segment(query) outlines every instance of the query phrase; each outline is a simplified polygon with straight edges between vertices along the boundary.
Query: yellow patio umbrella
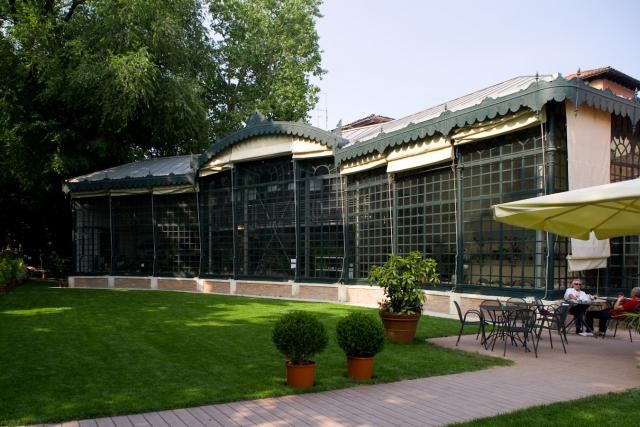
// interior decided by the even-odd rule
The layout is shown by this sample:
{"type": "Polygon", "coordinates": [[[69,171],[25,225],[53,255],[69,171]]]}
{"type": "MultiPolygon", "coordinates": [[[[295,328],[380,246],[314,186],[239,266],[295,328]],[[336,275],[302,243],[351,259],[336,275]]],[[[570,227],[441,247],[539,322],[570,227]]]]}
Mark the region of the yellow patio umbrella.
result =
{"type": "Polygon", "coordinates": [[[640,178],[636,179],[580,189],[506,203],[493,206],[495,220],[504,223],[537,230],[544,230],[555,234],[584,240],[588,240],[592,231],[598,239],[640,234],[640,178]]]}

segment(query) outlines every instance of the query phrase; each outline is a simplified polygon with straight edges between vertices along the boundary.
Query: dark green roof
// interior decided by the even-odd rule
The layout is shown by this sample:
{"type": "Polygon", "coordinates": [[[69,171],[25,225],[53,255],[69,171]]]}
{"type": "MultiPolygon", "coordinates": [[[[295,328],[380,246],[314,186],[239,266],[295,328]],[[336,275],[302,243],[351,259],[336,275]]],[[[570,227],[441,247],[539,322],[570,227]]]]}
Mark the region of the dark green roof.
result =
{"type": "Polygon", "coordinates": [[[297,136],[313,140],[335,149],[338,146],[348,141],[338,135],[312,126],[302,122],[296,122],[274,121],[267,119],[259,113],[254,113],[243,128],[223,138],[211,145],[201,157],[200,162],[201,165],[205,163],[218,153],[235,144],[255,137],[269,135],[288,135],[297,136]]]}
{"type": "Polygon", "coordinates": [[[82,192],[115,189],[144,188],[194,184],[197,170],[196,156],[188,155],[156,158],[126,164],[80,176],[67,180],[64,185],[72,192],[82,192]]]}
{"type": "Polygon", "coordinates": [[[416,124],[412,123],[401,129],[387,133],[382,133],[371,139],[354,143],[336,152],[336,163],[339,164],[344,161],[376,152],[383,153],[387,148],[416,141],[436,134],[448,135],[452,130],[518,111],[522,108],[528,108],[534,111],[540,111],[545,104],[553,100],[560,102],[568,99],[578,106],[586,103],[590,107],[629,117],[635,125],[640,119],[640,104],[637,99],[631,100],[617,96],[608,90],[599,90],[588,85],[578,78],[567,80],[560,76],[551,81],[538,80],[525,89],[511,94],[496,98],[487,98],[479,104],[456,111],[447,110],[436,117],[416,124]]]}

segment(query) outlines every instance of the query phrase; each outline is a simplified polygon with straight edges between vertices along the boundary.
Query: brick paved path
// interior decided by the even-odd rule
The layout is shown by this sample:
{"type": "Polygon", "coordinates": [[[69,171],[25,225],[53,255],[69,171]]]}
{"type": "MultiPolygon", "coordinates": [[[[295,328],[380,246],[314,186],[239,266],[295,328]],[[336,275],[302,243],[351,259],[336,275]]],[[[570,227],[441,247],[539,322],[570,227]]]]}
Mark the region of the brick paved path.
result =
{"type": "MultiPolygon", "coordinates": [[[[546,339],[541,345],[538,359],[518,348],[507,347],[507,357],[515,361],[515,366],[384,384],[359,386],[349,389],[215,405],[98,419],[67,422],[61,426],[204,426],[254,425],[271,426],[435,426],[503,413],[535,405],[571,400],[590,395],[623,390],[640,386],[640,337],[632,344],[624,330],[617,338],[597,339],[570,335],[566,356],[558,346],[551,350],[546,339]]],[[[470,335],[462,338],[459,348],[470,351],[501,356],[503,350],[485,351],[470,335]]],[[[454,347],[456,336],[429,340],[440,345],[454,347]]]]}

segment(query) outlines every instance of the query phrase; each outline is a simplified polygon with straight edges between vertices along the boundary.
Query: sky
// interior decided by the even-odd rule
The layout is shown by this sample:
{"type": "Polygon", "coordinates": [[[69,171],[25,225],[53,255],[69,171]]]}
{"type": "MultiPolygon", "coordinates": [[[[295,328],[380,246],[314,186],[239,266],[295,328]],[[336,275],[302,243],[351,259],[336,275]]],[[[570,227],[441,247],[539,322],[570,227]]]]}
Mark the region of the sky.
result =
{"type": "Polygon", "coordinates": [[[640,80],[640,0],[597,1],[589,0],[524,1],[470,0],[325,0],[317,25],[322,53],[322,66],[327,72],[321,80],[314,81],[321,89],[320,100],[310,119],[312,124],[324,129],[333,129],[340,119],[344,125],[372,113],[399,118],[520,75],[560,73],[566,75],[581,70],[610,66],[640,80]]]}

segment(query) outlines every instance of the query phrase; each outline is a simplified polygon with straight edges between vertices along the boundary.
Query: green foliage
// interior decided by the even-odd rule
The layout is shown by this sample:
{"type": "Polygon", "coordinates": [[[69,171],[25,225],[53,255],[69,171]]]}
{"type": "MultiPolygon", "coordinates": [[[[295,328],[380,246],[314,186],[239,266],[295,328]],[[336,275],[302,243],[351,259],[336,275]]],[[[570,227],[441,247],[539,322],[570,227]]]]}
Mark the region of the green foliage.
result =
{"type": "Polygon", "coordinates": [[[384,328],[378,316],[363,312],[352,312],[340,320],[336,326],[336,335],[338,344],[343,350],[347,356],[366,357],[373,356],[378,353],[383,349],[385,341],[385,333],[384,328]]]}
{"type": "Polygon", "coordinates": [[[417,250],[404,256],[392,254],[383,266],[375,266],[371,269],[368,279],[370,284],[376,284],[384,289],[386,299],[381,305],[381,310],[404,314],[414,314],[422,312],[422,305],[425,299],[425,295],[422,289],[423,285],[435,285],[439,283],[439,278],[436,261],[430,258],[424,258],[417,250]]]}
{"type": "Polygon", "coordinates": [[[623,324],[628,329],[634,330],[640,333],[640,312],[636,311],[632,312],[624,313],[623,324]]]}
{"type": "Polygon", "coordinates": [[[636,388],[621,392],[602,394],[575,400],[544,405],[538,405],[525,409],[503,414],[497,416],[478,419],[469,422],[452,424],[450,426],[478,427],[482,426],[493,427],[524,427],[531,426],[535,427],[544,426],[604,426],[608,425],[623,426],[638,425],[637,404],[640,397],[640,389],[636,388]]]}
{"type": "MultiPolygon", "coordinates": [[[[10,232],[23,244],[21,232],[30,233],[36,240],[64,224],[68,227],[68,207],[59,188],[62,179],[150,156],[200,153],[216,139],[238,128],[256,108],[276,120],[303,120],[317,101],[317,88],[309,82],[310,77],[322,75],[315,20],[319,15],[319,0],[66,0],[34,1],[0,1],[0,188],[0,206],[11,205],[10,214],[0,211],[0,245],[10,232]],[[65,216],[30,220],[24,225],[20,218],[53,205],[60,208],[65,216]]],[[[50,235],[38,242],[32,255],[45,248],[50,235]]],[[[66,254],[56,240],[53,249],[66,254]]],[[[58,234],[68,240],[69,228],[58,234]]]]}
{"type": "MultiPolygon", "coordinates": [[[[329,331],[334,331],[337,322],[351,311],[375,313],[375,310],[338,304],[277,300],[206,294],[147,291],[65,289],[51,287],[40,281],[31,281],[0,298],[0,348],[11,351],[0,351],[0,425],[27,425],[213,404],[218,403],[281,396],[295,392],[286,385],[281,358],[271,339],[273,325],[280,314],[291,310],[304,310],[320,317],[329,331]],[[42,349],[47,349],[45,358],[42,349]]],[[[375,383],[381,383],[482,369],[492,366],[511,364],[508,360],[448,349],[425,343],[425,338],[458,334],[459,321],[441,318],[430,318],[418,325],[418,339],[406,345],[387,343],[389,350],[378,353],[375,383]]],[[[353,383],[344,373],[344,356],[335,339],[330,339],[326,350],[313,358],[321,368],[317,373],[315,391],[352,387],[353,383]]]]}
{"type": "Polygon", "coordinates": [[[3,286],[9,284],[13,281],[13,265],[12,261],[7,258],[2,257],[0,260],[0,286],[3,286]]]}
{"type": "Polygon", "coordinates": [[[0,255],[0,286],[15,283],[21,283],[27,278],[27,272],[26,265],[22,259],[9,253],[4,253],[0,255]]]}
{"type": "Polygon", "coordinates": [[[270,118],[293,121],[305,119],[309,110],[317,103],[318,88],[310,83],[309,76],[322,76],[319,39],[314,27],[315,19],[319,17],[320,0],[208,0],[212,21],[211,27],[214,33],[214,57],[225,58],[224,66],[218,67],[219,77],[227,83],[223,91],[209,91],[208,98],[213,107],[212,120],[220,125],[212,130],[219,134],[234,130],[236,125],[247,118],[254,110],[259,110],[270,118]]]}
{"type": "Polygon", "coordinates": [[[281,316],[276,323],[273,329],[272,336],[272,340],[278,350],[293,364],[300,364],[309,361],[310,357],[320,352],[327,346],[328,340],[325,326],[313,314],[303,311],[292,311],[281,316]]]}

